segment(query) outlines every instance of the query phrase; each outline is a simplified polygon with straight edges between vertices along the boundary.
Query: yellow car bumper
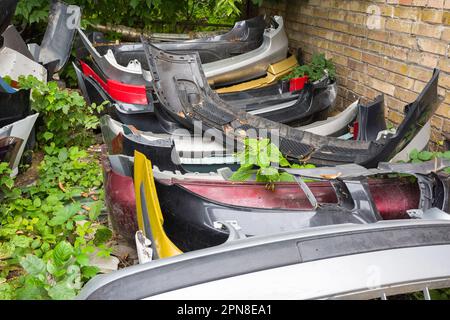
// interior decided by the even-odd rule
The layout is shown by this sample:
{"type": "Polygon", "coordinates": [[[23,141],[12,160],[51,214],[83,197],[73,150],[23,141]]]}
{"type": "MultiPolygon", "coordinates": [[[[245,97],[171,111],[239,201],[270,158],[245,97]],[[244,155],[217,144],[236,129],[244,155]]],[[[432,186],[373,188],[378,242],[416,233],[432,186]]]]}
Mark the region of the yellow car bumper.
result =
{"type": "Polygon", "coordinates": [[[252,89],[259,88],[270,84],[278,80],[282,77],[290,73],[298,64],[297,60],[295,56],[290,56],[290,57],[277,63],[270,65],[268,69],[265,77],[260,78],[239,84],[227,87],[221,88],[215,91],[220,94],[225,93],[237,92],[252,89]]]}
{"type": "Polygon", "coordinates": [[[154,254],[154,258],[159,259],[173,256],[183,253],[168,237],[165,232],[163,227],[164,219],[161,210],[154,180],[151,161],[146,158],[142,153],[135,151],[134,174],[134,178],[136,201],[136,210],[139,229],[143,231],[145,236],[152,241],[152,246],[154,254]]]}

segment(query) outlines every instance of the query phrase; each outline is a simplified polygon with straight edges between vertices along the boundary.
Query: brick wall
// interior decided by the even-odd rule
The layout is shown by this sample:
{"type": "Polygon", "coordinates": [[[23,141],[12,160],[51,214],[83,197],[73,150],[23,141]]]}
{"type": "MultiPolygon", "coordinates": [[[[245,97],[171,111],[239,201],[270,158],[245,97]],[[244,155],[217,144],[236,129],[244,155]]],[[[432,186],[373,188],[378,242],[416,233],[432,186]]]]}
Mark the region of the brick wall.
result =
{"type": "Polygon", "coordinates": [[[439,93],[444,99],[432,120],[433,131],[429,148],[434,150],[443,148],[444,133],[450,135],[450,0],[384,0],[362,1],[304,0],[285,0],[277,5],[264,5],[260,10],[267,14],[278,14],[283,15],[291,47],[302,48],[306,62],[310,60],[312,53],[323,52],[336,63],[339,89],[337,108],[342,109],[358,97],[362,97],[364,101],[372,99],[382,92],[385,96],[386,116],[391,123],[397,125],[403,120],[403,109],[406,104],[414,100],[431,76],[433,68],[439,67],[441,71],[439,86],[439,93]],[[378,19],[373,13],[379,12],[378,19]]]}

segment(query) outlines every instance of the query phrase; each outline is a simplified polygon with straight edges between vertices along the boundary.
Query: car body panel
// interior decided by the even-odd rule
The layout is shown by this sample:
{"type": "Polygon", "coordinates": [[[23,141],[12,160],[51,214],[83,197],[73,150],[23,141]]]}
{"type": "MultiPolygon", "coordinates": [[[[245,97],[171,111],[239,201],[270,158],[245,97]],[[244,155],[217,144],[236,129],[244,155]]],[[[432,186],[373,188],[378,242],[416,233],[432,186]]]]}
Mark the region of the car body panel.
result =
{"type": "Polygon", "coordinates": [[[147,93],[145,86],[133,85],[126,84],[113,80],[106,80],[106,82],[98,76],[92,68],[82,61],[80,60],[81,68],[85,76],[91,77],[100,84],[105,91],[114,99],[118,101],[130,104],[143,105],[148,105],[147,93]]]}
{"type": "Polygon", "coordinates": [[[158,196],[154,182],[151,162],[142,154],[135,152],[135,161],[134,178],[136,201],[136,207],[137,219],[139,228],[143,231],[145,236],[151,240],[155,258],[160,259],[177,255],[182,253],[166,234],[163,227],[164,219],[159,204],[158,196]]]}
{"type": "MultiPolygon", "coordinates": [[[[217,221],[231,222],[239,227],[242,232],[248,236],[277,233],[322,225],[350,222],[355,223],[364,223],[368,218],[352,220],[352,216],[342,211],[334,217],[333,209],[337,201],[334,185],[328,181],[307,183],[315,198],[328,213],[323,216],[312,207],[305,192],[296,183],[276,183],[274,192],[267,190],[264,184],[249,182],[231,182],[216,174],[201,174],[195,173],[182,175],[171,172],[162,172],[154,167],[155,186],[159,196],[159,204],[164,216],[164,229],[171,240],[183,251],[189,251],[220,244],[226,241],[228,234],[214,225],[217,221]]],[[[448,201],[450,189],[450,178],[443,176],[436,178],[425,174],[430,171],[423,171],[426,177],[420,179],[419,184],[407,178],[398,179],[394,178],[377,179],[369,177],[366,187],[367,192],[371,195],[375,210],[381,219],[402,219],[409,218],[407,211],[420,207],[426,210],[431,206],[424,199],[436,198],[435,206],[447,212],[449,211],[448,201]],[[429,186],[440,186],[442,182],[445,188],[437,187],[436,191],[426,191],[429,186]],[[434,198],[433,194],[445,194],[434,198]]],[[[110,161],[115,163],[112,170],[119,171],[121,166],[128,167],[127,171],[131,172],[133,158],[121,156],[109,156],[110,161]]],[[[353,179],[351,175],[347,175],[345,168],[329,168],[333,172],[344,172],[345,188],[351,189],[362,185],[353,179]]],[[[360,166],[354,177],[374,176],[379,172],[389,173],[395,172],[388,168],[383,170],[373,171],[362,170],[360,166]]],[[[305,173],[314,172],[320,174],[322,169],[312,169],[305,173]]],[[[129,175],[127,184],[133,184],[132,179],[129,175]]],[[[128,233],[126,237],[131,238],[135,233],[128,233]]],[[[441,170],[443,165],[438,165],[436,170],[441,170]]],[[[110,186],[117,191],[120,186],[110,186]]],[[[119,214],[125,214],[124,210],[119,214]]],[[[126,232],[121,228],[121,232],[126,232]]]]}
{"type": "Polygon", "coordinates": [[[28,58],[37,62],[29,50],[27,45],[16,28],[12,25],[11,25],[2,33],[3,41],[3,46],[11,49],[20,53],[28,58]]]}
{"type": "Polygon", "coordinates": [[[219,94],[225,93],[238,92],[245,90],[253,89],[263,87],[267,85],[271,84],[277,81],[284,76],[290,73],[298,64],[296,57],[293,55],[288,58],[270,65],[267,70],[267,73],[264,77],[238,84],[226,87],[216,89],[215,91],[219,94]]]}
{"type": "MultiPolygon", "coordinates": [[[[253,79],[265,75],[270,64],[278,62],[286,58],[287,54],[287,37],[285,33],[282,18],[277,16],[275,19],[279,25],[276,29],[273,28],[265,31],[263,42],[259,48],[237,56],[210,63],[204,64],[206,75],[210,80],[216,84],[226,85],[253,79]]],[[[142,64],[137,60],[131,60],[126,67],[119,64],[116,59],[112,51],[109,50],[105,55],[101,55],[94,47],[85,34],[79,29],[77,29],[84,46],[88,51],[91,57],[108,78],[114,80],[124,83],[138,85],[144,85],[151,80],[151,73],[142,68],[142,64]]]]}
{"type": "MultiPolygon", "coordinates": [[[[242,21],[236,22],[233,28],[228,33],[195,39],[181,41],[159,42],[154,44],[162,49],[173,52],[184,52],[195,51],[199,53],[202,63],[207,63],[224,59],[244,53],[258,48],[261,44],[263,40],[263,35],[266,24],[265,20],[263,16],[257,16],[257,17],[242,21]]],[[[144,69],[149,69],[146,61],[142,43],[123,43],[117,44],[100,42],[94,46],[100,54],[105,55],[110,49],[118,63],[123,66],[128,66],[129,62],[135,60],[139,61],[144,69]]],[[[78,53],[80,57],[87,54],[80,49],[78,53]]]]}
{"type": "MultiPolygon", "coordinates": [[[[357,163],[369,167],[374,167],[381,161],[388,161],[406,146],[429,120],[439,105],[437,90],[439,70],[435,70],[432,77],[414,102],[405,107],[405,118],[398,128],[395,134],[383,137],[376,141],[346,141],[335,138],[320,136],[265,119],[242,111],[230,104],[225,102],[209,87],[197,55],[193,54],[183,55],[169,54],[147,44],[146,51],[153,78],[152,84],[162,107],[177,121],[188,128],[192,128],[195,121],[201,121],[203,130],[214,130],[233,139],[239,144],[243,143],[249,130],[253,130],[262,134],[271,131],[279,137],[280,151],[292,161],[307,159],[311,163],[319,165],[334,165],[346,163],[357,163]]],[[[384,104],[382,96],[376,99],[372,104],[384,104]]]]}
{"type": "Polygon", "coordinates": [[[40,64],[31,59],[28,58],[22,54],[7,47],[2,47],[0,50],[0,59],[2,62],[0,65],[0,76],[2,77],[9,76],[12,80],[17,81],[20,76],[26,76],[31,75],[35,77],[39,80],[45,82],[47,81],[47,70],[40,64]]]}
{"type": "Polygon", "coordinates": [[[33,114],[23,119],[7,125],[0,129],[0,137],[4,136],[1,132],[8,132],[8,136],[16,138],[23,142],[19,144],[14,158],[10,164],[13,171],[12,174],[13,176],[17,175],[18,171],[19,164],[26,146],[26,142],[29,138],[39,114],[33,114]]]}
{"type": "Polygon", "coordinates": [[[0,92],[11,94],[14,94],[17,90],[9,85],[5,81],[1,76],[0,78],[0,92]]]}
{"type": "Polygon", "coordinates": [[[401,221],[387,221],[363,225],[339,225],[313,228],[275,235],[245,239],[210,248],[130,267],[105,275],[97,276],[86,284],[77,299],[191,299],[318,299],[351,297],[372,298],[383,297],[384,290],[396,293],[415,292],[407,285],[420,284],[424,287],[437,288],[448,287],[450,254],[449,237],[450,223],[446,221],[405,220],[401,221]],[[384,273],[377,284],[367,283],[367,270],[372,270],[377,265],[384,273]],[[414,265],[418,268],[399,268],[399,265],[414,265]]]}
{"type": "Polygon", "coordinates": [[[0,127],[2,127],[20,120],[28,116],[30,112],[30,90],[18,90],[13,93],[0,92],[0,127]]]}
{"type": "Polygon", "coordinates": [[[90,55],[93,60],[107,77],[109,79],[117,81],[124,83],[135,85],[146,85],[146,82],[143,77],[143,72],[137,59],[134,64],[134,68],[127,68],[118,64],[115,60],[113,55],[109,54],[104,55],[100,55],[96,49],[92,45],[87,37],[81,29],[77,29],[80,38],[83,44],[88,51],[90,55]]]}
{"type": "Polygon", "coordinates": [[[220,85],[228,85],[250,80],[266,75],[268,67],[272,64],[281,61],[287,57],[288,47],[288,40],[284,28],[284,22],[282,16],[275,16],[272,18],[276,21],[277,26],[266,30],[264,33],[264,39],[262,45],[258,48],[249,52],[233,57],[209,63],[203,65],[203,69],[210,84],[215,86],[220,85]]]}
{"type": "Polygon", "coordinates": [[[60,71],[65,65],[69,59],[76,30],[80,26],[81,12],[80,7],[73,5],[68,5],[61,1],[52,0],[48,19],[48,23],[46,31],[40,47],[39,57],[39,61],[44,65],[57,61],[53,71],[56,72],[60,71]]]}
{"type": "MultiPolygon", "coordinates": [[[[7,137],[2,137],[0,133],[0,162],[6,162],[10,164],[8,165],[12,168],[14,163],[19,156],[19,160],[20,159],[19,150],[23,144],[23,140],[16,137],[6,136],[7,137]]],[[[15,174],[13,171],[12,175],[14,176],[15,174]]]]}
{"type": "Polygon", "coordinates": [[[3,33],[7,28],[10,24],[11,20],[14,15],[18,1],[19,0],[2,0],[0,3],[0,33],[3,33]]]}

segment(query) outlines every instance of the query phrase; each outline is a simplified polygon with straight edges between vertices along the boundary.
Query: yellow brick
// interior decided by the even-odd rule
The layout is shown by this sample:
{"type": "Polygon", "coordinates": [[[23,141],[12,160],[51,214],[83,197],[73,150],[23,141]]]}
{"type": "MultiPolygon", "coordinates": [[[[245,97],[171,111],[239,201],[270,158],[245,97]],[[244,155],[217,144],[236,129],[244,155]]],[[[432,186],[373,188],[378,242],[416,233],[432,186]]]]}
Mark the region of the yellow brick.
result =
{"type": "Polygon", "coordinates": [[[440,57],[436,55],[429,53],[424,52],[410,51],[407,58],[408,61],[414,63],[427,67],[431,68],[435,68],[438,64],[439,59],[440,57]]]}
{"type": "Polygon", "coordinates": [[[450,75],[449,75],[442,73],[440,75],[439,81],[439,85],[445,87],[446,89],[450,89],[450,75]]]}
{"type": "Polygon", "coordinates": [[[439,62],[439,68],[443,71],[450,73],[450,58],[446,57],[442,57],[439,62]]]}
{"type": "Polygon", "coordinates": [[[416,37],[408,34],[397,33],[395,32],[390,32],[388,38],[388,42],[391,44],[395,45],[409,48],[413,49],[417,48],[417,44],[416,37]]]}
{"type": "Polygon", "coordinates": [[[415,66],[409,66],[408,69],[408,76],[412,77],[412,78],[416,79],[427,82],[431,77],[433,73],[431,69],[427,69],[415,66]]]}
{"type": "MultiPolygon", "coordinates": [[[[362,62],[351,59],[348,59],[348,65],[349,69],[354,70],[361,72],[365,72],[365,64],[362,62]]],[[[360,78],[359,80],[361,80],[360,78]]]]}
{"type": "Polygon", "coordinates": [[[412,5],[417,6],[426,6],[428,1],[429,0],[413,0],[412,3],[412,5]]]}
{"type": "Polygon", "coordinates": [[[443,22],[443,11],[430,9],[423,9],[421,15],[421,20],[425,22],[434,23],[438,24],[443,22]]]}
{"type": "Polygon", "coordinates": [[[358,13],[348,12],[346,18],[346,22],[354,24],[363,25],[365,24],[366,19],[367,15],[358,13]]]}
{"type": "Polygon", "coordinates": [[[389,32],[376,30],[370,30],[367,35],[369,39],[385,42],[388,42],[389,34],[389,32]]]}
{"type": "Polygon", "coordinates": [[[381,81],[377,79],[373,78],[371,78],[371,86],[375,89],[389,95],[394,95],[395,90],[395,86],[391,84],[384,82],[386,81],[381,81]]]}
{"type": "Polygon", "coordinates": [[[322,8],[321,8],[317,7],[319,8],[314,8],[313,13],[314,16],[317,17],[324,18],[328,18],[328,9],[322,8]]]}
{"type": "Polygon", "coordinates": [[[381,56],[374,54],[363,52],[362,55],[362,59],[363,61],[373,65],[377,66],[381,65],[383,59],[381,56]]]}
{"type": "Polygon", "coordinates": [[[400,114],[400,113],[393,110],[390,110],[388,114],[388,119],[395,124],[400,124],[403,120],[404,116],[400,114]]]}
{"type": "Polygon", "coordinates": [[[415,81],[414,79],[394,73],[390,73],[390,75],[388,79],[389,82],[399,87],[401,87],[407,89],[413,89],[415,81]]]}
{"type": "Polygon", "coordinates": [[[412,25],[413,24],[409,21],[402,20],[396,19],[388,19],[386,23],[386,29],[399,32],[407,33],[411,33],[412,25]]]}
{"type": "Polygon", "coordinates": [[[333,20],[344,21],[345,21],[346,13],[347,15],[346,11],[341,10],[337,10],[333,9],[329,11],[329,19],[333,20]]]}
{"type": "Polygon", "coordinates": [[[437,40],[430,39],[424,38],[419,38],[417,41],[419,48],[424,51],[433,53],[441,55],[445,55],[446,53],[447,48],[448,44],[444,42],[437,40]]]}
{"type": "Polygon", "coordinates": [[[450,42],[450,28],[444,28],[442,32],[441,40],[442,39],[444,41],[450,42]]]}
{"type": "Polygon", "coordinates": [[[395,90],[394,96],[404,102],[409,103],[413,102],[417,97],[417,94],[414,92],[398,87],[396,87],[395,90]]]}
{"type": "Polygon", "coordinates": [[[358,50],[354,49],[350,47],[345,47],[344,51],[345,55],[346,55],[357,60],[361,60],[362,56],[362,52],[358,50]]]}
{"type": "Polygon", "coordinates": [[[444,12],[443,13],[443,25],[450,25],[450,12],[448,11],[444,12]]]}
{"type": "Polygon", "coordinates": [[[441,103],[437,110],[436,110],[435,114],[446,118],[450,118],[450,106],[449,104],[441,103]]]}
{"type": "Polygon", "coordinates": [[[437,128],[435,129],[441,130],[443,126],[443,118],[442,118],[438,116],[433,116],[431,119],[431,123],[432,127],[437,128]]]}
{"type": "Polygon", "coordinates": [[[414,20],[418,20],[420,16],[420,12],[418,8],[407,7],[403,6],[399,6],[394,8],[394,16],[399,18],[406,19],[414,20]]]}
{"type": "Polygon", "coordinates": [[[439,8],[439,9],[444,7],[444,0],[428,0],[427,7],[439,8]]]}
{"type": "Polygon", "coordinates": [[[369,76],[376,78],[383,81],[387,81],[390,75],[390,74],[388,71],[378,67],[370,65],[367,65],[367,72],[369,76]]]}
{"type": "Polygon", "coordinates": [[[442,30],[443,29],[438,26],[422,23],[414,23],[412,27],[412,33],[414,34],[428,37],[439,38],[441,37],[442,30]]]}
{"type": "Polygon", "coordinates": [[[405,75],[407,74],[408,69],[408,65],[405,63],[400,62],[388,59],[385,59],[383,62],[383,68],[391,71],[405,75]]]}
{"type": "Polygon", "coordinates": [[[416,80],[414,84],[414,86],[413,90],[418,93],[422,92],[422,91],[426,85],[426,82],[423,82],[419,80],[416,80]]]}
{"type": "Polygon", "coordinates": [[[395,58],[399,60],[406,60],[409,50],[405,48],[388,45],[384,45],[381,51],[382,55],[383,54],[390,57],[395,58]]]}

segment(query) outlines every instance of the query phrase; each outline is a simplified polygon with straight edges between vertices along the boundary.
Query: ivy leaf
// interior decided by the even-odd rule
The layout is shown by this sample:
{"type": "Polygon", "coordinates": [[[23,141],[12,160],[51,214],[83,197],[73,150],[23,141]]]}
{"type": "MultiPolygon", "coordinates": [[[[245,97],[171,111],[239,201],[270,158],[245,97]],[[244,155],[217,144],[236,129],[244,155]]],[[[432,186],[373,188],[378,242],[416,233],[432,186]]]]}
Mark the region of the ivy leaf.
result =
{"type": "Polygon", "coordinates": [[[46,265],[43,261],[43,260],[34,255],[28,254],[20,260],[20,264],[25,270],[28,274],[36,276],[40,274],[41,274],[45,273],[46,269],[46,265]]]}
{"type": "Polygon", "coordinates": [[[231,181],[245,181],[249,180],[256,171],[252,169],[253,167],[253,165],[249,165],[245,166],[242,166],[235,172],[233,174],[230,178],[231,181]]]}
{"type": "Polygon", "coordinates": [[[83,253],[76,256],[76,260],[79,265],[83,267],[86,266],[88,266],[89,262],[89,256],[86,254],[83,253]]]}
{"type": "Polygon", "coordinates": [[[51,298],[55,300],[71,300],[75,298],[76,297],[76,293],[74,289],[69,286],[68,283],[64,282],[59,282],[48,290],[48,293],[51,298]]]}
{"type": "Polygon", "coordinates": [[[67,222],[70,218],[76,214],[81,210],[81,206],[80,203],[75,203],[68,206],[62,208],[57,211],[56,214],[48,223],[50,226],[54,226],[61,225],[67,222]]]}
{"type": "Polygon", "coordinates": [[[71,257],[73,253],[73,249],[72,245],[68,242],[66,241],[62,241],[54,248],[53,253],[53,260],[57,266],[65,264],[71,257]]]}
{"type": "Polygon", "coordinates": [[[96,231],[94,239],[94,243],[95,245],[99,245],[104,243],[108,241],[112,236],[112,232],[109,228],[101,226],[97,231],[96,231]]]}
{"type": "Polygon", "coordinates": [[[41,136],[47,141],[51,140],[54,136],[53,133],[46,131],[48,132],[46,132],[41,136]]]}
{"type": "Polygon", "coordinates": [[[92,220],[96,220],[99,216],[103,207],[103,202],[101,201],[96,201],[90,206],[89,217],[92,220]]]}
{"type": "Polygon", "coordinates": [[[411,160],[416,160],[418,159],[419,151],[417,149],[413,149],[410,153],[409,156],[411,160]]]}
{"type": "Polygon", "coordinates": [[[433,157],[433,153],[428,151],[423,151],[418,154],[418,159],[423,161],[427,161],[432,159],[433,157]]]}
{"type": "Polygon", "coordinates": [[[66,148],[62,148],[62,150],[61,148],[58,154],[58,160],[61,162],[65,162],[68,158],[68,153],[66,148]]]}
{"type": "Polygon", "coordinates": [[[286,172],[281,172],[283,173],[280,173],[279,177],[279,181],[284,182],[295,182],[294,176],[286,172]]]}
{"type": "Polygon", "coordinates": [[[94,266],[85,266],[81,268],[82,274],[85,278],[89,279],[97,275],[100,271],[100,270],[98,267],[94,266]]]}

